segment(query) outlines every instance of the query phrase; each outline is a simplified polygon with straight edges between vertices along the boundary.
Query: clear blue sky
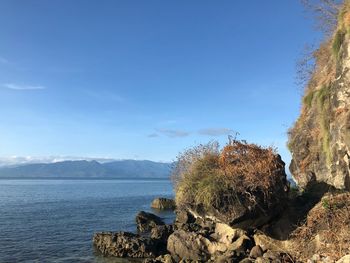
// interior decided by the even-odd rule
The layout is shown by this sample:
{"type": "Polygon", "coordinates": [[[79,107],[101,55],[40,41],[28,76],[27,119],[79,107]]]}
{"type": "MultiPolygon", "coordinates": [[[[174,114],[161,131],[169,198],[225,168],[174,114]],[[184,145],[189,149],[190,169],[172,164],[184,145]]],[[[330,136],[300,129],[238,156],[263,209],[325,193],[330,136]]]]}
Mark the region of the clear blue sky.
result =
{"type": "Polygon", "coordinates": [[[168,161],[174,160],[178,152],[193,145],[215,139],[224,142],[230,129],[241,133],[239,138],[260,144],[277,146],[284,159],[288,162],[290,158],[286,145],[287,131],[299,114],[301,90],[295,84],[295,62],[305,44],[318,38],[311,21],[305,14],[299,1],[289,0],[248,1],[244,0],[179,0],[175,1],[161,0],[106,0],[102,1],[64,0],[1,0],[0,8],[0,156],[45,156],[52,155],[144,159],[168,161]]]}

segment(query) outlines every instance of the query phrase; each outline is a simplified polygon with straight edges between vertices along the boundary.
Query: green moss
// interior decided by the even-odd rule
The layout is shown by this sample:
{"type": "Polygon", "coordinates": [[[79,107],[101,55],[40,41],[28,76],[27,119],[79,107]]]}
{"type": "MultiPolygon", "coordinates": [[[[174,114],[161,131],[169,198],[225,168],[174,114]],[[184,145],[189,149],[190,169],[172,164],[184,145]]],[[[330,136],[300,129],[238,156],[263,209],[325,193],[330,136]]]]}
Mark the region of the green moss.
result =
{"type": "Polygon", "coordinates": [[[324,209],[329,210],[330,208],[330,203],[328,199],[327,198],[323,198],[325,199],[322,199],[322,205],[324,209]]]}
{"type": "Polygon", "coordinates": [[[326,157],[327,164],[330,165],[332,157],[330,147],[330,135],[329,124],[330,120],[329,119],[330,97],[330,87],[324,85],[321,89],[317,91],[317,102],[320,121],[320,131],[322,138],[322,150],[326,157]]]}
{"type": "Polygon", "coordinates": [[[337,60],[339,57],[339,52],[344,40],[346,32],[343,31],[345,30],[338,30],[335,35],[334,37],[332,46],[333,54],[336,58],[337,60]]]}
{"type": "Polygon", "coordinates": [[[304,105],[305,105],[309,108],[310,108],[314,97],[315,93],[314,91],[310,91],[303,99],[303,101],[304,105]]]}
{"type": "Polygon", "coordinates": [[[343,9],[339,11],[338,16],[338,24],[341,24],[339,25],[343,24],[344,17],[347,11],[344,7],[343,9]]]}
{"type": "MultiPolygon", "coordinates": [[[[325,104],[326,102],[326,100],[328,100],[330,96],[330,88],[328,86],[324,85],[323,85],[321,89],[318,90],[317,95],[318,99],[321,104],[321,106],[325,104]]],[[[324,108],[323,106],[322,108],[324,108]]]]}

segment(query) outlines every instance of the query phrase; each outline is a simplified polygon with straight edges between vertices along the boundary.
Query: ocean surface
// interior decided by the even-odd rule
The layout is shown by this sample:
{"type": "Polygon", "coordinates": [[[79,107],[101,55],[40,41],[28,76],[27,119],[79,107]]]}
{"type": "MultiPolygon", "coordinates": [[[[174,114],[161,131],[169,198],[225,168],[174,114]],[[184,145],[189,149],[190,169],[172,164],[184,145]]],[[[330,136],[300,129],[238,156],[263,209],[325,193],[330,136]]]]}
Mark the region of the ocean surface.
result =
{"type": "Polygon", "coordinates": [[[101,263],[130,262],[120,259],[104,258],[95,250],[92,244],[92,239],[94,232],[103,231],[127,231],[136,232],[135,216],[140,210],[149,211],[157,214],[169,223],[174,219],[174,213],[170,211],[160,213],[151,209],[150,204],[155,197],[173,197],[172,183],[168,180],[137,179],[95,180],[61,180],[51,179],[45,180],[41,179],[25,180],[21,179],[15,180],[0,179],[0,262],[97,262],[101,263]]]}

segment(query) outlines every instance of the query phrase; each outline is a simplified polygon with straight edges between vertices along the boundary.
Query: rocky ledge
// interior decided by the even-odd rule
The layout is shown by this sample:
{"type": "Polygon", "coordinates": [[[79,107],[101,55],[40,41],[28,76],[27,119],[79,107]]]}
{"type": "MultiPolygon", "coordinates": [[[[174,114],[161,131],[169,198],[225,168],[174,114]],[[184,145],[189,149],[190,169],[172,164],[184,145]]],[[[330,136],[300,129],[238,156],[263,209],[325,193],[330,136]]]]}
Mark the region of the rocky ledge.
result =
{"type": "Polygon", "coordinates": [[[257,237],[257,233],[240,229],[231,228],[229,225],[198,216],[197,217],[189,211],[182,210],[177,212],[176,219],[173,225],[167,225],[160,221],[155,224],[153,219],[158,217],[149,213],[141,212],[137,215],[136,220],[139,229],[142,224],[142,229],[146,229],[141,237],[141,235],[125,232],[115,232],[97,233],[94,235],[93,242],[95,246],[103,255],[108,256],[132,258],[137,258],[142,259],[146,262],[232,262],[294,262],[291,256],[283,252],[274,250],[264,246],[257,237]],[[142,214],[142,223],[139,219],[142,214]],[[257,246],[257,241],[260,242],[257,246]]]}

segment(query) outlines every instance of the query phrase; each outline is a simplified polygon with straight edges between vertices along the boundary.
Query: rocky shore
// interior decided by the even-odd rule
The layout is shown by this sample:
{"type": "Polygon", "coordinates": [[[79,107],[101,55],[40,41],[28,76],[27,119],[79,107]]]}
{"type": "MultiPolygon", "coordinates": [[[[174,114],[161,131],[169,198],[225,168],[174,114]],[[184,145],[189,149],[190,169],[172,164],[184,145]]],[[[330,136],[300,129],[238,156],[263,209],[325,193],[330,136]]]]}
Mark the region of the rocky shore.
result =
{"type": "Polygon", "coordinates": [[[237,228],[233,228],[226,224],[215,220],[212,218],[206,218],[192,212],[184,210],[177,210],[174,223],[167,225],[160,218],[153,214],[142,211],[137,215],[135,220],[137,225],[138,234],[123,232],[111,233],[113,232],[96,233],[93,238],[93,242],[96,248],[105,256],[110,256],[128,258],[138,258],[146,262],[243,262],[247,263],[252,262],[296,262],[291,255],[283,251],[273,250],[270,244],[264,240],[264,235],[255,229],[244,230],[237,228]]]}
{"type": "MultiPolygon", "coordinates": [[[[231,226],[212,216],[202,216],[190,209],[177,209],[175,219],[172,224],[165,224],[161,218],[151,213],[142,211],[137,214],[135,220],[138,234],[126,232],[110,232],[94,233],[93,243],[99,252],[106,257],[115,257],[136,259],[140,262],[155,263],[165,262],[169,263],[182,262],[237,262],[246,263],[255,262],[260,263],[277,262],[338,263],[349,263],[350,256],[343,256],[350,253],[350,244],[344,244],[341,256],[336,260],[326,254],[336,250],[335,240],[329,236],[325,225],[328,219],[335,224],[336,220],[331,217],[332,212],[338,217],[350,208],[350,195],[346,193],[338,193],[330,195],[326,194],[314,204],[310,204],[304,196],[294,197],[286,206],[283,213],[275,217],[270,221],[258,227],[239,228],[231,226]],[[306,224],[296,228],[295,222],[300,222],[300,216],[306,214],[306,224]],[[307,233],[315,232],[312,236],[307,233]]],[[[338,225],[334,226],[339,231],[338,236],[350,234],[348,219],[338,219],[338,225]]],[[[320,191],[319,187],[314,191],[320,191]]]]}

